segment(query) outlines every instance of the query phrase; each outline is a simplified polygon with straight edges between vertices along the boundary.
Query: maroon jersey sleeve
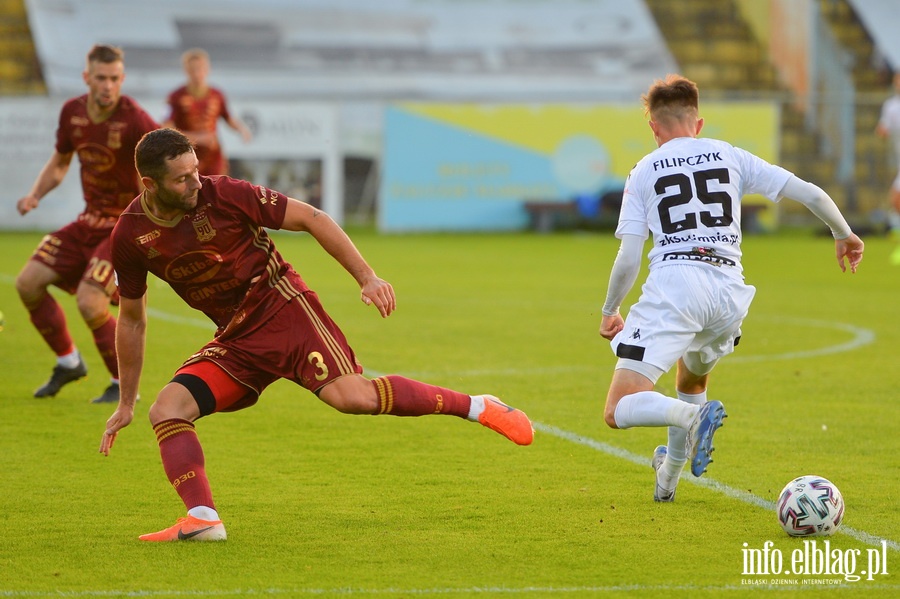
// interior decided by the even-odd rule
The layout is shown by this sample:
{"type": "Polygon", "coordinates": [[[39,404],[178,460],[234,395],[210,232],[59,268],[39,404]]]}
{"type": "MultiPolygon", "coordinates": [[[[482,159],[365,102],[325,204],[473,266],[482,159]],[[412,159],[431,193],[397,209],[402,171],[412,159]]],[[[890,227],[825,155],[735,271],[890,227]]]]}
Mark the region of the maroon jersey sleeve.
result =
{"type": "Polygon", "coordinates": [[[271,229],[280,229],[283,223],[287,207],[288,198],[284,194],[260,185],[256,185],[244,180],[235,179],[225,176],[207,178],[209,184],[215,191],[216,196],[228,199],[219,203],[220,209],[232,212],[235,218],[246,221],[250,224],[271,229]]]}
{"type": "Polygon", "coordinates": [[[119,294],[123,297],[130,299],[138,299],[144,296],[147,289],[147,267],[143,256],[140,251],[141,241],[149,241],[153,236],[154,232],[142,233],[134,228],[144,220],[139,205],[140,199],[136,199],[121,215],[111,235],[111,250],[113,266],[116,273],[119,294]]]}

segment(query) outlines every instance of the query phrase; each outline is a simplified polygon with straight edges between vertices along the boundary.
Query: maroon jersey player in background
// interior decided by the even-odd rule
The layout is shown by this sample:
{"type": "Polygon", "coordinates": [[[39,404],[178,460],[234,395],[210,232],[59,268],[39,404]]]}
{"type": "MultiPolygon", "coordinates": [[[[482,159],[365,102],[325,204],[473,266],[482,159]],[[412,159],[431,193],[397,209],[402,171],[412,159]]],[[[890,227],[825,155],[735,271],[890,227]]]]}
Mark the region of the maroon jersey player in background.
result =
{"type": "Polygon", "coordinates": [[[115,402],[119,400],[118,370],[115,346],[116,319],[109,310],[110,299],[117,293],[109,252],[109,235],[120,213],[141,189],[133,161],[133,150],[143,134],[159,126],[131,97],[121,95],[121,87],[125,77],[123,53],[119,48],[96,44],[89,52],[83,78],[89,90],[87,94],[68,100],[62,107],[54,152],[38,176],[29,193],[18,201],[17,208],[22,216],[36,208],[42,198],[59,185],[68,171],[73,154],[77,152],[81,168],[81,181],[86,207],[75,221],[45,237],[16,279],[16,287],[34,325],[57,356],[57,363],[49,380],[34,392],[34,397],[53,397],[66,384],[86,376],[87,368],[70,335],[63,310],[48,291],[50,284],[76,296],[79,312],[92,332],[95,344],[112,378],[111,383],[94,402],[115,402]]]}
{"type": "Polygon", "coordinates": [[[267,385],[282,377],[311,390],[323,401],[343,413],[406,416],[448,414],[479,422],[522,446],[533,442],[533,427],[525,414],[488,395],[472,396],[394,375],[366,378],[345,337],[297,272],[280,255],[264,228],[306,231],[358,282],[364,304],[374,304],[383,318],[397,307],[393,287],[377,276],[342,229],[329,216],[314,207],[266,188],[223,176],[201,176],[190,140],[177,130],[165,128],[146,134],[137,147],[135,161],[147,190],[124,211],[112,235],[112,252],[121,298],[117,343],[122,377],[122,395],[102,437],[100,452],[108,455],[118,432],[132,421],[142,365],[147,322],[145,304],[148,272],[167,282],[188,305],[205,313],[218,327],[215,338],[184,362],[150,408],[149,417],[157,437],[165,473],[189,512],[166,530],[139,537],[145,541],[225,540],[226,532],[214,505],[194,420],[211,413],[239,410],[253,405],[267,385]]]}
{"type": "Polygon", "coordinates": [[[199,162],[199,173],[205,175],[229,174],[229,165],[217,135],[217,123],[220,118],[241,135],[245,143],[251,141],[252,134],[242,121],[230,113],[224,94],[219,89],[209,86],[207,80],[210,68],[209,54],[201,49],[192,49],[185,52],[182,56],[183,67],[188,80],[186,84],[173,91],[168,97],[167,102],[171,109],[170,117],[163,123],[163,127],[173,127],[181,131],[193,142],[199,162]]]}

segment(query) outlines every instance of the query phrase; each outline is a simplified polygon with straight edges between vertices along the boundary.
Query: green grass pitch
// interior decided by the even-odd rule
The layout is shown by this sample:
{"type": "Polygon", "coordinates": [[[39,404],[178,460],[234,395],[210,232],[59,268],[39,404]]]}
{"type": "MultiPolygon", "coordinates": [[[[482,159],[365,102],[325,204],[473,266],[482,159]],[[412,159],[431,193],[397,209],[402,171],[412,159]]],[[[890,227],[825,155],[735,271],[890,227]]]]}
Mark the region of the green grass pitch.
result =
{"type": "MultiPolygon", "coordinates": [[[[181,362],[210,338],[212,326],[155,279],[150,282],[147,357],[134,424],[121,433],[108,459],[96,451],[111,407],[88,404],[108,380],[72,298],[57,293],[91,373],[50,400],[33,400],[32,391],[46,379],[54,362],[15,295],[14,278],[41,235],[0,233],[0,305],[6,324],[0,335],[0,597],[552,597],[744,597],[787,590],[859,596],[900,596],[900,383],[896,364],[900,342],[900,269],[888,259],[895,246],[885,238],[870,238],[859,274],[840,273],[830,240],[803,232],[745,239],[745,277],[759,289],[738,350],[714,371],[709,396],[723,401],[730,416],[716,438],[715,462],[701,480],[685,474],[675,504],[654,504],[650,452],[666,438],[664,429],[609,430],[600,415],[615,359],[597,331],[609,270],[618,246],[611,234],[381,236],[358,230],[353,238],[377,272],[396,287],[399,310],[386,320],[360,302],[355,282],[306,235],[276,234],[276,244],[316,291],[344,330],[369,374],[398,373],[472,393],[491,392],[527,412],[537,424],[535,443],[524,449],[475,424],[451,417],[395,418],[340,415],[299,387],[279,381],[249,410],[198,421],[214,495],[230,536],[226,543],[144,544],[136,536],[171,525],[184,508],[165,478],[146,414],[153,399],[181,362]],[[859,556],[855,572],[866,569],[868,556],[883,556],[882,573],[851,583],[841,575],[764,575],[745,572],[746,549],[762,549],[767,540],[789,570],[793,552],[805,544],[783,534],[770,507],[787,481],[802,474],[821,474],[839,485],[847,505],[844,529],[829,539],[831,552],[859,556]]],[[[673,376],[667,374],[658,388],[673,393],[673,376]]]]}

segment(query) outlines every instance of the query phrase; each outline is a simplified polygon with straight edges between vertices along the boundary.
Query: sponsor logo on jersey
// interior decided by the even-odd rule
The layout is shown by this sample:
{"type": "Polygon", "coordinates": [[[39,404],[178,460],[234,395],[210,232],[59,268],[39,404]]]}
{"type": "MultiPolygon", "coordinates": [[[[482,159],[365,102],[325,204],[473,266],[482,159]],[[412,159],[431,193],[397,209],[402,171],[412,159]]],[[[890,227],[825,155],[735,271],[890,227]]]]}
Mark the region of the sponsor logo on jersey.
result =
{"type": "Polygon", "coordinates": [[[211,251],[193,251],[184,254],[171,261],[164,271],[165,279],[173,283],[189,283],[200,284],[213,278],[222,267],[223,259],[218,253],[211,251]]]}
{"type": "Polygon", "coordinates": [[[87,143],[77,148],[78,157],[83,167],[88,167],[96,173],[107,171],[115,165],[115,157],[108,147],[94,143],[87,143]]]}
{"type": "Polygon", "coordinates": [[[137,243],[143,245],[161,236],[161,231],[158,229],[154,229],[154,230],[146,234],[140,236],[136,238],[137,243]]]}
{"type": "Polygon", "coordinates": [[[277,192],[268,189],[262,186],[257,186],[259,196],[259,200],[261,204],[265,205],[270,203],[272,206],[276,205],[278,198],[277,192]]]}

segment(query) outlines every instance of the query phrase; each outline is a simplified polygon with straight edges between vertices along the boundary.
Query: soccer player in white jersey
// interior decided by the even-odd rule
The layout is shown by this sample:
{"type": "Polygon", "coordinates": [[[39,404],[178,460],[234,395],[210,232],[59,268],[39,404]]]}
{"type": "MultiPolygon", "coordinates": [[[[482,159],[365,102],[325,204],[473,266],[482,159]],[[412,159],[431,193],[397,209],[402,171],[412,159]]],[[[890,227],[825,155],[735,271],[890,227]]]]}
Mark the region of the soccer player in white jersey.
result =
{"type": "MultiPolygon", "coordinates": [[[[894,75],[893,82],[895,91],[894,95],[886,100],[882,106],[880,118],[876,128],[876,134],[891,141],[895,160],[900,164],[900,71],[894,75]]],[[[888,224],[893,236],[900,236],[900,166],[898,167],[898,173],[892,184],[889,192],[890,208],[888,215],[888,224]]]]}
{"type": "Polygon", "coordinates": [[[690,460],[693,475],[702,476],[710,460],[713,435],[726,415],[722,403],[706,397],[709,374],[719,359],[732,352],[756,289],[743,281],[741,262],[740,200],[744,194],[760,194],[777,203],[783,196],[800,202],[830,227],[834,237],[838,265],[855,273],[863,255],[864,243],[854,234],[832,199],[818,187],[743,150],[722,141],[698,138],[704,122],[699,116],[699,92],[695,83],[676,74],[656,81],[642,98],[658,148],[635,165],[627,180],[616,235],[622,241],[612,269],[599,333],[609,341],[618,359],[606,401],[604,419],[611,428],[625,429],[637,426],[668,427],[668,444],[657,447],[651,463],[656,471],[655,501],[673,501],[682,466],[690,460]],[[649,274],[640,297],[625,319],[618,313],[621,303],[636,281],[646,237],[653,236],[649,256],[649,274]],[[677,399],[653,391],[657,379],[676,365],[677,399]]]}

